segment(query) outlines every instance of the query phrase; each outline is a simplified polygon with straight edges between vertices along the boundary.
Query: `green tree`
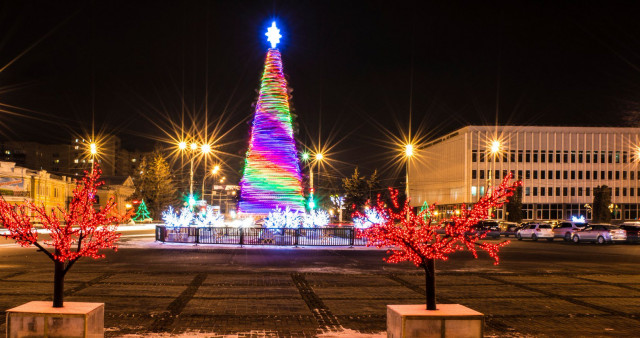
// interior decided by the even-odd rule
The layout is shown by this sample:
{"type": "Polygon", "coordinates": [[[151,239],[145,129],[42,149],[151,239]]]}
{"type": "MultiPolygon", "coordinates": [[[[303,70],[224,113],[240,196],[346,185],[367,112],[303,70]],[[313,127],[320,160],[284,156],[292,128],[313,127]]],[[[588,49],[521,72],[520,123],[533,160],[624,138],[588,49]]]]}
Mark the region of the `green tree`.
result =
{"type": "Polygon", "coordinates": [[[507,217],[507,221],[520,223],[522,220],[522,186],[518,186],[514,191],[513,196],[509,197],[505,207],[506,207],[507,217]]]}
{"type": "Polygon", "coordinates": [[[152,217],[148,209],[144,200],[142,200],[141,203],[138,208],[136,214],[133,218],[134,221],[143,221],[152,217]]]}
{"type": "Polygon", "coordinates": [[[342,182],[345,193],[345,203],[347,212],[352,212],[357,210],[361,211],[365,204],[368,198],[369,192],[369,187],[367,181],[364,176],[361,176],[359,171],[357,167],[356,167],[351,177],[343,178],[342,182]]]}
{"type": "Polygon", "coordinates": [[[611,218],[611,211],[609,210],[609,206],[611,203],[611,196],[612,188],[605,185],[594,188],[594,196],[592,208],[592,222],[610,222],[611,218]]]}
{"type": "Polygon", "coordinates": [[[139,169],[134,180],[136,190],[133,197],[137,199],[145,200],[154,219],[160,219],[161,212],[170,205],[174,205],[177,201],[175,184],[173,178],[170,167],[162,153],[160,151],[156,151],[148,157],[143,158],[140,164],[139,169]]]}

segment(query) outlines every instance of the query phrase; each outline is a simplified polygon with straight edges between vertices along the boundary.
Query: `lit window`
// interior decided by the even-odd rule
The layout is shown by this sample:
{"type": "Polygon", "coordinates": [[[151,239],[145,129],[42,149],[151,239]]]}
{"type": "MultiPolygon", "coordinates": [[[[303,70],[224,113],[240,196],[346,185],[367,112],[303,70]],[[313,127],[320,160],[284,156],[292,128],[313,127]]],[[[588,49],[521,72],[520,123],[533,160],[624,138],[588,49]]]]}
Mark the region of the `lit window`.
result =
{"type": "Polygon", "coordinates": [[[89,159],[89,163],[93,163],[94,160],[93,159],[89,159]]]}
{"type": "Polygon", "coordinates": [[[79,145],[78,147],[77,145],[73,148],[77,150],[78,148],[79,150],[79,145]]]}
{"type": "Polygon", "coordinates": [[[80,139],[75,139],[76,144],[79,140],[80,139]]]}
{"type": "Polygon", "coordinates": [[[135,162],[136,162],[136,159],[134,158],[130,161],[135,162]]]}
{"type": "Polygon", "coordinates": [[[74,163],[79,163],[79,160],[78,159],[74,159],[74,163]]]}
{"type": "Polygon", "coordinates": [[[56,158],[55,163],[59,163],[60,161],[61,160],[57,159],[56,158]]]}
{"type": "Polygon", "coordinates": [[[476,196],[477,194],[477,188],[476,186],[472,186],[471,189],[471,194],[472,196],[476,196]]]}
{"type": "Polygon", "coordinates": [[[86,159],[85,161],[83,158],[82,163],[86,163],[86,159]]]}
{"type": "Polygon", "coordinates": [[[5,154],[10,155],[11,153],[8,149],[7,151],[6,149],[5,154]]]}

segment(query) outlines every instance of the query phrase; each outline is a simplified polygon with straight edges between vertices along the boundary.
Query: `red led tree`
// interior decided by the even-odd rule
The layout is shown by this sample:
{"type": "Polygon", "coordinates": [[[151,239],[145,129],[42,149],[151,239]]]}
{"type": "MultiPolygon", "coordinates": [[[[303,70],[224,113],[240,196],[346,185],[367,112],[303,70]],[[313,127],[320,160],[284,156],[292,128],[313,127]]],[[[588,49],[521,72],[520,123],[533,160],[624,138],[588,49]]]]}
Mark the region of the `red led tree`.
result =
{"type": "Polygon", "coordinates": [[[487,234],[473,228],[479,221],[488,218],[492,208],[501,207],[513,193],[516,187],[520,186],[521,182],[510,183],[511,175],[508,175],[499,186],[492,190],[469,209],[462,205],[459,215],[435,223],[432,217],[435,205],[423,210],[416,214],[406,201],[402,209],[398,202],[398,194],[397,190],[390,189],[393,208],[386,206],[379,196],[375,209],[386,220],[381,224],[374,225],[364,231],[362,235],[367,238],[367,246],[389,247],[390,256],[384,259],[388,262],[395,263],[406,261],[410,261],[425,270],[426,294],[426,302],[427,310],[436,310],[435,283],[435,259],[446,261],[451,253],[468,249],[476,259],[478,249],[486,252],[495,260],[495,264],[499,263],[498,250],[510,242],[492,243],[481,241],[487,234]]]}
{"type": "Polygon", "coordinates": [[[47,255],[54,263],[54,286],[53,307],[63,307],[64,276],[80,257],[90,257],[96,259],[105,257],[99,250],[108,248],[116,250],[116,242],[121,234],[116,233],[117,222],[123,218],[116,215],[114,209],[115,205],[114,198],[110,198],[104,207],[97,210],[93,207],[97,190],[104,182],[98,182],[101,171],[96,165],[91,173],[87,173],[83,179],[77,182],[68,210],[59,207],[48,210],[30,201],[16,207],[8,203],[0,197],[0,225],[9,230],[9,234],[5,236],[16,241],[23,247],[34,246],[47,255]],[[38,231],[33,225],[30,215],[41,224],[43,229],[49,232],[50,238],[39,241],[38,231]]]}

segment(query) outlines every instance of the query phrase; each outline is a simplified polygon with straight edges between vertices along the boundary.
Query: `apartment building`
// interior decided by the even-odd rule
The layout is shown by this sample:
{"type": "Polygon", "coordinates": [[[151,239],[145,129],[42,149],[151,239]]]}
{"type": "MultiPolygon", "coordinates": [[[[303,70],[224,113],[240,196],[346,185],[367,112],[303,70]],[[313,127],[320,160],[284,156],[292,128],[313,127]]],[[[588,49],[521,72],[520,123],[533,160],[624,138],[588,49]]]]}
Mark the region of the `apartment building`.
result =
{"type": "MultiPolygon", "coordinates": [[[[415,151],[415,155],[409,163],[409,187],[413,206],[437,202],[442,213],[450,213],[462,204],[472,204],[485,195],[488,187],[499,184],[509,171],[523,183],[523,218],[532,220],[569,219],[573,216],[591,218],[591,207],[595,187],[605,185],[612,187],[612,204],[610,208],[613,218],[618,220],[637,219],[640,215],[640,128],[608,127],[492,126],[467,126],[430,142],[415,151]]],[[[504,210],[498,210],[497,217],[504,218],[504,210]]]]}

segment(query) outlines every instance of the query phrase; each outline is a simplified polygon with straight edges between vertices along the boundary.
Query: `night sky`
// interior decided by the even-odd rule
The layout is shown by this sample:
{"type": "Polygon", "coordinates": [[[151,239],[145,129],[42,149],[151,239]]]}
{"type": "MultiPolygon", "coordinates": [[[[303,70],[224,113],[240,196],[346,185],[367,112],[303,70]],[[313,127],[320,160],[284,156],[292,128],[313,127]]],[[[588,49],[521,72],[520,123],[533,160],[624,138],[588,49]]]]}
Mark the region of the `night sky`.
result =
{"type": "Polygon", "coordinates": [[[211,130],[218,130],[220,150],[230,154],[221,158],[238,172],[247,146],[251,117],[268,44],[264,32],[275,18],[283,36],[280,47],[292,95],[300,144],[311,146],[319,141],[330,148],[335,170],[327,170],[327,175],[348,175],[356,165],[366,172],[378,168],[393,176],[391,137],[408,131],[410,106],[414,133],[417,129],[428,139],[470,124],[494,124],[623,126],[627,112],[640,109],[640,6],[637,2],[487,1],[313,1],[20,1],[4,1],[0,6],[0,66],[8,65],[0,74],[0,101],[6,111],[0,120],[0,138],[65,143],[74,135],[90,135],[93,111],[96,131],[119,134],[126,149],[149,150],[174,134],[171,124],[180,125],[183,109],[185,125],[203,131],[206,109],[211,130]]]}

